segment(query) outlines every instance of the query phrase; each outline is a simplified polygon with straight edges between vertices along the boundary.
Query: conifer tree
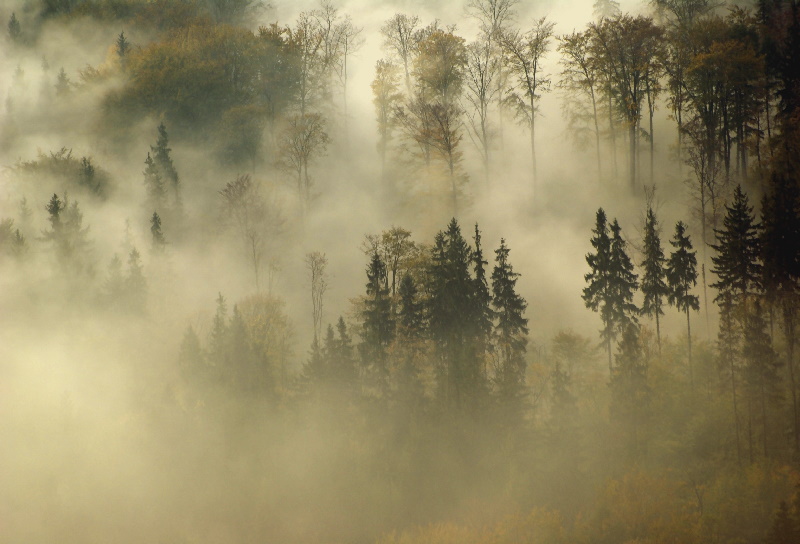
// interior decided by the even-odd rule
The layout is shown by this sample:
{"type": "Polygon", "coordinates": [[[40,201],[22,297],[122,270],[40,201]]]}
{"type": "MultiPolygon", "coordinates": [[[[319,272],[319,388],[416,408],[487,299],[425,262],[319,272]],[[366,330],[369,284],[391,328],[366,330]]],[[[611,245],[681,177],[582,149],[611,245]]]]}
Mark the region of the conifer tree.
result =
{"type": "Polygon", "coordinates": [[[633,272],[633,265],[626,251],[626,244],[621,235],[621,229],[615,219],[609,228],[604,210],[600,208],[596,215],[596,222],[591,243],[596,252],[587,254],[586,259],[591,271],[583,277],[588,285],[584,288],[582,296],[587,307],[594,311],[599,311],[603,326],[600,335],[606,347],[610,373],[612,369],[612,356],[611,345],[619,333],[625,331],[628,325],[636,322],[637,309],[633,302],[633,295],[638,286],[637,277],[633,272]]]}
{"type": "Polygon", "coordinates": [[[649,389],[647,381],[647,367],[639,335],[639,326],[630,321],[625,324],[625,328],[622,333],[615,359],[615,364],[611,377],[612,402],[611,409],[612,417],[616,419],[626,427],[628,438],[627,448],[630,455],[636,457],[642,453],[644,440],[643,429],[647,416],[649,401],[649,389]]]}
{"type": "Polygon", "coordinates": [[[127,297],[129,306],[132,310],[139,311],[144,310],[146,301],[146,281],[143,272],[139,251],[134,247],[131,251],[128,258],[128,268],[127,275],[125,280],[127,297]]]}
{"type": "Polygon", "coordinates": [[[418,291],[412,275],[406,273],[402,276],[398,293],[400,298],[399,319],[399,324],[405,338],[417,339],[421,338],[424,333],[424,324],[423,305],[418,299],[418,291]]]}
{"type": "MultiPolygon", "coordinates": [[[[715,300],[719,300],[723,293],[729,292],[746,306],[749,298],[760,288],[761,274],[759,239],[757,235],[760,227],[756,221],[753,209],[741,187],[737,185],[732,204],[726,207],[726,213],[723,223],[723,228],[715,231],[717,243],[712,245],[718,255],[711,257],[714,267],[712,271],[717,275],[718,281],[711,285],[720,292],[715,300]]],[[[740,312],[741,317],[746,312],[740,312]]]]}
{"type": "Polygon", "coordinates": [[[14,43],[20,39],[21,31],[21,26],[16,16],[15,12],[12,12],[11,16],[8,23],[8,32],[9,36],[14,43]]]}
{"type": "Polygon", "coordinates": [[[62,67],[59,72],[57,76],[57,81],[55,85],[56,93],[57,96],[64,96],[69,93],[70,89],[71,83],[63,67],[62,67]]]}
{"type": "Polygon", "coordinates": [[[787,364],[792,405],[793,440],[796,451],[800,451],[800,412],[798,404],[796,368],[794,355],[796,340],[797,316],[800,305],[800,231],[800,196],[797,185],[788,175],[776,172],[771,176],[769,193],[764,197],[762,207],[762,229],[760,238],[761,258],[763,263],[762,274],[762,284],[771,319],[774,310],[779,310],[781,318],[781,324],[786,340],[787,364]]]}
{"type": "Polygon", "coordinates": [[[217,374],[224,368],[226,361],[226,347],[228,339],[228,329],[227,306],[225,299],[220,292],[216,300],[217,305],[211,328],[209,339],[209,355],[212,366],[216,367],[217,374]]]}
{"type": "MultiPolygon", "coordinates": [[[[748,396],[748,409],[750,413],[748,421],[752,422],[756,404],[760,410],[762,431],[763,452],[765,457],[769,457],[768,440],[768,427],[767,406],[768,400],[776,398],[780,381],[778,373],[779,363],[777,356],[772,347],[760,302],[756,301],[752,308],[748,312],[745,323],[742,354],[745,366],[744,373],[748,396]]],[[[752,430],[747,434],[750,438],[750,449],[751,463],[753,460],[753,436],[752,430]]]]}
{"type": "Polygon", "coordinates": [[[644,247],[644,259],[640,265],[643,270],[641,288],[644,298],[642,309],[643,314],[655,318],[658,347],[661,354],[660,316],[663,312],[663,299],[669,294],[669,290],[665,282],[666,276],[665,264],[666,262],[661,245],[658,223],[652,207],[648,207],[645,224],[644,247]]]}
{"type": "Polygon", "coordinates": [[[484,258],[481,245],[481,235],[477,223],[475,224],[474,239],[475,247],[472,257],[474,277],[474,312],[476,320],[476,356],[484,358],[489,347],[489,339],[492,333],[493,319],[493,313],[491,307],[492,299],[487,280],[485,267],[488,263],[484,258]]]}
{"type": "Polygon", "coordinates": [[[432,251],[432,264],[430,272],[429,328],[438,359],[438,381],[440,398],[458,409],[477,406],[486,390],[486,378],[482,363],[477,357],[475,339],[478,321],[475,309],[475,281],[470,274],[470,265],[472,261],[472,249],[463,237],[456,219],[451,219],[446,231],[437,233],[432,251]]]}
{"type": "Polygon", "coordinates": [[[166,204],[166,190],[164,184],[164,180],[149,152],[145,161],[146,168],[143,173],[144,177],[144,182],[148,198],[148,204],[156,208],[163,208],[166,204]]]}
{"type": "Polygon", "coordinates": [[[519,274],[514,272],[508,260],[509,250],[502,238],[500,246],[496,253],[496,262],[492,275],[492,302],[497,320],[494,331],[494,337],[498,358],[498,363],[495,381],[500,402],[512,409],[514,417],[520,418],[524,396],[526,363],[525,357],[528,329],[528,320],[523,316],[528,303],[516,291],[516,284],[519,274]]]}
{"type": "Polygon", "coordinates": [[[336,325],[337,338],[332,342],[333,350],[330,359],[330,369],[331,377],[333,381],[341,391],[347,392],[353,390],[356,384],[358,376],[358,372],[354,358],[354,351],[351,337],[348,332],[344,319],[340,316],[336,325]]]}
{"type": "Polygon", "coordinates": [[[181,196],[181,189],[178,175],[169,152],[173,151],[168,146],[169,140],[166,128],[163,122],[158,126],[158,138],[155,146],[151,146],[152,158],[153,163],[164,184],[164,192],[171,195],[171,204],[175,209],[179,209],[182,203],[181,196]]]}
{"type": "Polygon", "coordinates": [[[366,271],[367,276],[365,308],[362,313],[363,323],[361,351],[362,359],[371,372],[374,383],[381,393],[385,394],[388,383],[388,376],[387,349],[394,337],[395,329],[389,293],[387,268],[376,251],[372,256],[366,271]]]}
{"type": "Polygon", "coordinates": [[[127,62],[127,56],[130,49],[130,42],[126,39],[123,30],[117,38],[116,43],[116,53],[120,61],[120,64],[123,70],[126,68],[127,62]]]}
{"type": "Polygon", "coordinates": [[[582,296],[587,308],[600,313],[601,320],[603,325],[600,335],[606,348],[610,372],[612,367],[611,343],[615,335],[610,293],[610,264],[611,242],[609,236],[607,220],[604,210],[600,208],[596,213],[596,221],[591,242],[595,252],[586,254],[586,259],[591,271],[583,276],[588,285],[583,289],[582,296]]]}
{"type": "Polygon", "coordinates": [[[732,293],[728,291],[722,291],[717,299],[720,309],[720,317],[717,344],[717,351],[721,368],[727,368],[730,385],[734,426],[736,444],[737,460],[741,465],[741,432],[740,428],[738,388],[737,378],[741,348],[740,347],[740,327],[735,318],[735,306],[732,293]]]}
{"type": "Polygon", "coordinates": [[[204,352],[200,340],[193,327],[190,325],[185,332],[181,344],[178,359],[179,368],[184,380],[190,383],[204,383],[208,378],[208,368],[204,352]]]}
{"type": "Polygon", "coordinates": [[[676,225],[674,238],[670,242],[674,249],[667,264],[666,274],[669,286],[668,302],[673,305],[680,311],[685,311],[687,323],[688,360],[689,364],[690,382],[693,388],[694,379],[693,374],[691,334],[690,310],[699,311],[699,298],[691,293],[692,288],[696,286],[698,277],[696,253],[693,249],[690,238],[686,233],[686,227],[680,220],[676,225]]]}
{"type": "Polygon", "coordinates": [[[161,226],[161,219],[155,210],[151,218],[151,227],[150,229],[152,237],[152,247],[155,252],[159,253],[164,251],[166,243],[161,226]]]}
{"type": "Polygon", "coordinates": [[[627,244],[622,237],[621,228],[615,218],[610,227],[611,239],[610,262],[610,287],[614,320],[618,333],[625,332],[630,324],[637,324],[636,316],[639,312],[633,301],[634,294],[639,285],[637,279],[637,275],[633,273],[634,266],[627,252],[627,244]]]}

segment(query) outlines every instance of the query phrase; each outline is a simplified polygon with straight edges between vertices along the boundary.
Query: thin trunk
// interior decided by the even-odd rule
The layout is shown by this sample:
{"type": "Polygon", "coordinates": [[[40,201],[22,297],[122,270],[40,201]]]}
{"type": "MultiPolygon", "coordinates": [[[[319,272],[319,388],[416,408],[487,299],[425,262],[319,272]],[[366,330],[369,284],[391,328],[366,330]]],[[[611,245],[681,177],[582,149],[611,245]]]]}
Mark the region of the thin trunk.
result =
{"type": "Polygon", "coordinates": [[[687,326],[687,335],[688,357],[688,361],[690,381],[690,390],[693,394],[694,388],[693,363],[692,354],[691,328],[690,319],[690,313],[688,304],[686,308],[687,326]]]}
{"type": "Polygon", "coordinates": [[[795,331],[794,322],[794,317],[788,318],[784,317],[784,321],[787,322],[786,329],[787,343],[788,367],[789,371],[792,400],[793,416],[793,424],[795,451],[800,453],[800,422],[798,419],[798,405],[794,358],[795,331]]]}
{"type": "Polygon", "coordinates": [[[596,101],[593,88],[591,89],[591,94],[593,110],[593,117],[595,130],[596,150],[597,166],[598,184],[602,184],[602,171],[601,158],[600,139],[599,124],[596,101]]]}
{"type": "Polygon", "coordinates": [[[748,417],[747,421],[748,443],[748,449],[749,461],[752,465],[754,461],[754,448],[753,427],[752,400],[751,395],[746,395],[748,396],[747,405],[747,413],[748,417]]]}
{"type": "Polygon", "coordinates": [[[732,391],[734,425],[735,429],[737,453],[737,458],[739,466],[741,466],[741,456],[740,433],[740,428],[738,414],[738,407],[736,389],[735,371],[733,357],[731,354],[729,360],[730,375],[732,391]]]}
{"type": "Polygon", "coordinates": [[[768,431],[767,427],[766,404],[766,393],[763,372],[760,379],[761,407],[762,424],[763,440],[763,447],[764,455],[765,459],[768,458],[768,431]]]}
{"type": "Polygon", "coordinates": [[[653,125],[654,111],[654,105],[651,98],[650,92],[648,92],[649,125],[650,137],[650,181],[651,185],[655,185],[654,172],[654,129],[653,125]]]}
{"type": "Polygon", "coordinates": [[[618,167],[616,149],[616,134],[613,117],[613,105],[611,95],[608,91],[608,101],[609,123],[611,146],[612,157],[613,163],[613,169],[614,177],[617,178],[618,176],[618,167]]]}
{"type": "Polygon", "coordinates": [[[660,321],[659,317],[660,309],[660,304],[658,304],[655,313],[655,317],[657,333],[657,339],[659,357],[660,355],[661,357],[662,349],[660,331],[660,321]]]}
{"type": "Polygon", "coordinates": [[[533,192],[535,201],[537,196],[536,192],[537,178],[537,174],[536,170],[537,166],[536,162],[535,143],[535,120],[534,99],[531,93],[530,102],[531,113],[530,124],[530,139],[532,163],[533,192]]]}
{"type": "MultiPolygon", "coordinates": [[[[708,306],[707,284],[706,277],[705,268],[705,264],[701,264],[701,268],[703,287],[703,294],[705,315],[706,319],[707,335],[710,335],[711,328],[710,327],[710,322],[708,306]]],[[[704,254],[705,252],[705,243],[704,245],[704,254]]]]}
{"type": "Polygon", "coordinates": [[[629,148],[630,158],[629,171],[631,192],[636,193],[636,121],[630,123],[629,132],[629,148]]]}

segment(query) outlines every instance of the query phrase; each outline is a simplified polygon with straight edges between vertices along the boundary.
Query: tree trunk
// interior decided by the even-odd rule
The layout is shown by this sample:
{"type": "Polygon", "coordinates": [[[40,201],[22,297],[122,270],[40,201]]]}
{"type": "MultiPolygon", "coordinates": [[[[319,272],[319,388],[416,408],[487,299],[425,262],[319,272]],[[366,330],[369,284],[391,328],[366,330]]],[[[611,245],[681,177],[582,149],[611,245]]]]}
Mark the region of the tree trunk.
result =
{"type": "Polygon", "coordinates": [[[530,100],[531,115],[530,122],[530,139],[532,163],[532,172],[533,186],[534,202],[537,197],[537,192],[536,188],[537,182],[537,169],[535,147],[535,120],[534,99],[531,95],[530,100]]]}
{"type": "Polygon", "coordinates": [[[593,90],[592,88],[591,94],[593,110],[593,117],[595,130],[596,150],[597,167],[598,185],[602,184],[602,171],[601,158],[600,139],[599,124],[596,101],[593,90]]]}
{"type": "Polygon", "coordinates": [[[738,463],[741,467],[741,456],[740,433],[740,428],[738,414],[738,409],[736,389],[735,371],[733,357],[730,355],[729,360],[730,375],[732,391],[733,409],[734,424],[736,439],[737,457],[738,463]]]}
{"type": "Polygon", "coordinates": [[[631,121],[629,129],[629,149],[630,157],[629,166],[630,184],[631,190],[634,194],[636,191],[636,125],[637,125],[636,121],[631,121]]]}
{"type": "Polygon", "coordinates": [[[688,304],[686,308],[687,326],[687,335],[688,355],[688,359],[690,382],[690,390],[693,394],[694,388],[693,363],[692,356],[691,328],[690,321],[690,313],[688,304]]]}

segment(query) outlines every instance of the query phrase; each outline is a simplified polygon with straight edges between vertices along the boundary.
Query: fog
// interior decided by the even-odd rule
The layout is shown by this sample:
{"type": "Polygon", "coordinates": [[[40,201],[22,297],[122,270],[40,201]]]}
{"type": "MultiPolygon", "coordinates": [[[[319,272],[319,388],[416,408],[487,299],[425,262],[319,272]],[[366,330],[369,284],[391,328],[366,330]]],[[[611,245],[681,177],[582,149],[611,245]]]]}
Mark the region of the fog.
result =
{"type": "MultiPolygon", "coordinates": [[[[642,315],[640,337],[648,361],[653,414],[626,452],[628,427],[616,425],[600,317],[581,298],[597,208],[618,220],[639,273],[648,204],[658,216],[665,255],[677,220],[687,223],[701,265],[712,266],[692,201],[690,168],[675,157],[678,133],[663,89],[654,116],[655,176],[650,180],[648,145],[641,143],[637,187],[629,186],[625,143],[618,137],[616,174],[604,139],[600,181],[592,144],[575,146],[564,116],[557,37],[595,22],[592,0],[521,2],[511,25],[524,31],[545,15],[556,27],[541,69],[553,82],[538,100],[536,121],[537,186],[532,185],[529,131],[509,113],[490,110],[496,133],[486,182],[479,149],[464,131],[459,146],[462,184],[454,210],[446,175],[423,163],[397,127],[382,172],[373,90],[377,61],[388,56],[380,27],[397,12],[419,16],[419,29],[435,21],[470,43],[482,32],[463,1],[345,1],[332,3],[357,26],[361,43],[347,59],[346,102],[337,78],[331,96],[317,98],[309,110],[324,117],[330,142],[305,168],[313,184],[307,202],[298,195],[296,173],[279,164],[277,139],[299,108],[294,101],[258,128],[258,146],[252,157],[224,155],[255,109],[225,126],[230,108],[212,118],[191,109],[192,100],[217,107],[224,99],[202,95],[218,78],[214,68],[198,68],[184,94],[158,103],[180,62],[165,56],[162,73],[154,60],[160,43],[189,48],[201,39],[153,16],[166,6],[191,6],[210,22],[206,6],[247,5],[251,2],[123,2],[133,15],[112,15],[114,2],[70,0],[64,13],[57,2],[11,0],[0,6],[3,28],[0,63],[0,221],[12,219],[25,247],[14,255],[10,239],[0,238],[0,542],[554,542],[699,541],[714,532],[717,542],[760,542],[780,500],[789,500],[798,476],[787,416],[789,393],[769,409],[775,426],[763,429],[764,456],[751,420],[749,463],[736,456],[724,379],[716,363],[717,309],[698,282],[701,311],[691,313],[698,397],[687,397],[686,315],[666,306],[659,325],[664,344],[656,356],[654,321],[642,315]],[[420,363],[418,401],[404,401],[400,340],[389,345],[386,392],[373,383],[364,320],[370,258],[364,238],[402,226],[421,249],[419,277],[425,279],[435,238],[454,216],[470,245],[478,223],[489,286],[501,237],[506,242],[528,323],[522,416],[494,410],[501,400],[452,411],[440,399],[436,362],[420,363]],[[349,330],[359,382],[345,386],[318,385],[312,374],[316,346],[341,315],[349,330]],[[232,374],[213,360],[220,295],[231,336],[240,311],[248,339],[247,360],[269,360],[269,374],[232,374]],[[159,208],[166,245],[159,246],[151,230],[154,208],[144,158],[155,155],[163,122],[181,194],[176,205],[166,175],[159,208]],[[249,175],[268,219],[249,240],[223,205],[225,184],[249,175]],[[55,194],[83,215],[63,258],[47,206],[55,194]],[[611,511],[632,511],[630,500],[644,490],[669,513],[636,534],[636,516],[606,523],[611,511]],[[576,414],[559,419],[553,372],[555,360],[570,368],[576,414]],[[314,308],[308,256],[317,251],[327,258],[321,308],[314,308]],[[123,61],[116,44],[123,30],[132,50],[123,61]],[[23,31],[13,40],[6,24],[14,12],[23,31]],[[130,255],[135,247],[144,281],[140,289],[130,255]],[[188,356],[190,330],[200,342],[199,352],[188,356]],[[64,92],[57,88],[61,69],[70,80],[64,92]],[[252,258],[257,238],[260,252],[257,273],[252,258]],[[737,491],[744,506],[725,503],[737,491]],[[319,310],[322,329],[315,332],[314,310],[319,310]]],[[[320,8],[318,1],[275,2],[231,21],[230,26],[252,32],[272,23],[293,28],[301,13],[320,8]]],[[[648,3],[619,2],[623,13],[653,15],[648,3]]],[[[764,191],[754,175],[743,180],[756,203],[764,191]]],[[[493,399],[500,375],[487,377],[485,399],[493,399]]],[[[223,24],[206,22],[199,35],[223,24]]]]}

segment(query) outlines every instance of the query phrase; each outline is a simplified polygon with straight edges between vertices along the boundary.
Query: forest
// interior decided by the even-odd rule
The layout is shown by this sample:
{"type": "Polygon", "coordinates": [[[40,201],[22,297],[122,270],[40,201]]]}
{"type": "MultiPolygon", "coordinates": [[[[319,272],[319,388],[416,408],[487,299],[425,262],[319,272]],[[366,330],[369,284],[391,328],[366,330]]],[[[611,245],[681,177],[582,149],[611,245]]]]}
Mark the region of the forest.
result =
{"type": "Polygon", "coordinates": [[[0,510],[0,542],[495,544],[795,544],[800,542],[800,116],[800,4],[794,0],[379,0],[7,0],[0,5],[0,510]]]}

